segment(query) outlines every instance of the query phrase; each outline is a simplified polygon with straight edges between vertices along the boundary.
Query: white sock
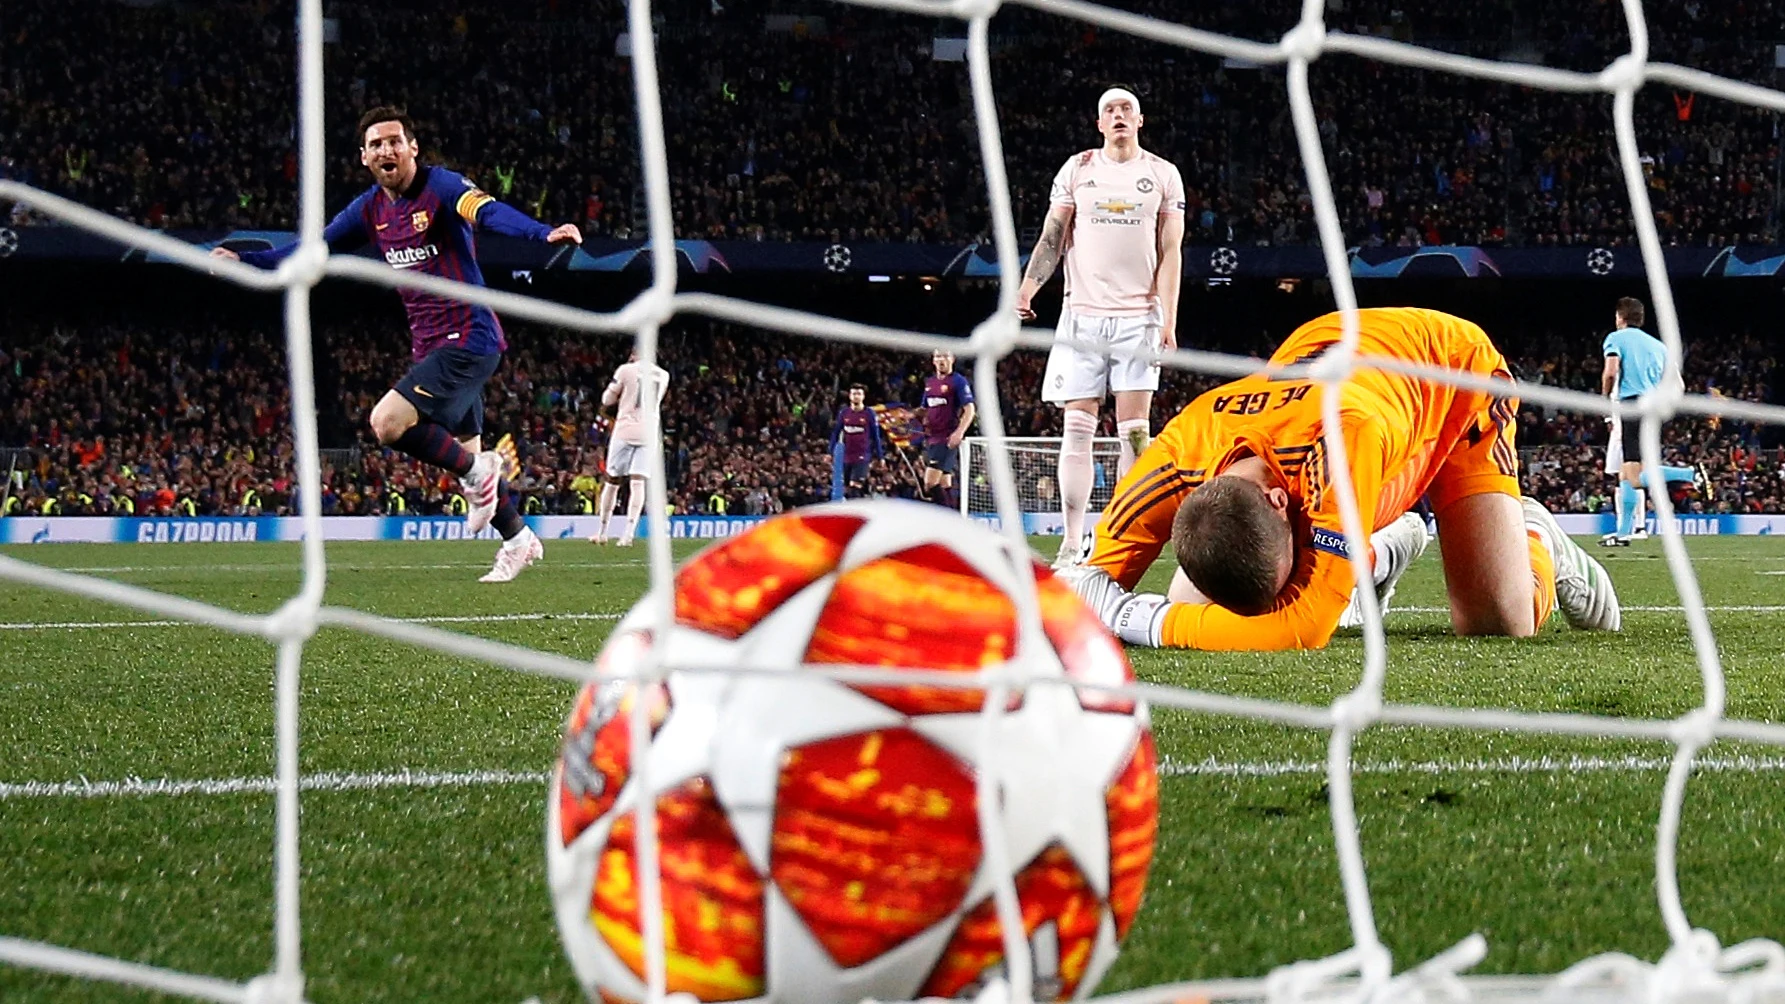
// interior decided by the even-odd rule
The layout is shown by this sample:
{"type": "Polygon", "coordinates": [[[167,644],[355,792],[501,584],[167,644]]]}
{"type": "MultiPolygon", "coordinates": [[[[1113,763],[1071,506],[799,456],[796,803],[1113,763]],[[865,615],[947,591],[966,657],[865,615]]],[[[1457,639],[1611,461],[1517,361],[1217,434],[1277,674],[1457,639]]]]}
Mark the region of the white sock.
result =
{"type": "Polygon", "coordinates": [[[530,527],[523,527],[521,531],[502,543],[503,548],[511,551],[524,549],[533,537],[533,532],[530,527]]]}
{"type": "Polygon", "coordinates": [[[1119,421],[1116,426],[1120,445],[1120,454],[1117,474],[1118,478],[1125,475],[1132,466],[1139,454],[1144,451],[1150,440],[1148,418],[1119,421]],[[1138,447],[1134,439],[1139,439],[1138,447]]]}
{"type": "Polygon", "coordinates": [[[1382,586],[1389,576],[1390,568],[1390,555],[1387,549],[1384,537],[1380,532],[1372,536],[1373,565],[1372,572],[1373,583],[1378,586],[1382,586]]]}
{"type": "Polygon", "coordinates": [[[631,477],[628,492],[628,526],[624,539],[629,541],[635,538],[639,527],[639,522],[643,507],[645,495],[645,479],[640,477],[631,477]]]}
{"type": "Polygon", "coordinates": [[[618,485],[611,482],[603,483],[599,503],[599,535],[605,537],[617,502],[618,485]]]}
{"type": "Polygon", "coordinates": [[[1063,439],[1057,466],[1057,477],[1062,503],[1065,541],[1074,548],[1083,537],[1084,523],[1093,481],[1092,446],[1097,420],[1091,413],[1067,408],[1063,417],[1063,439]]]}

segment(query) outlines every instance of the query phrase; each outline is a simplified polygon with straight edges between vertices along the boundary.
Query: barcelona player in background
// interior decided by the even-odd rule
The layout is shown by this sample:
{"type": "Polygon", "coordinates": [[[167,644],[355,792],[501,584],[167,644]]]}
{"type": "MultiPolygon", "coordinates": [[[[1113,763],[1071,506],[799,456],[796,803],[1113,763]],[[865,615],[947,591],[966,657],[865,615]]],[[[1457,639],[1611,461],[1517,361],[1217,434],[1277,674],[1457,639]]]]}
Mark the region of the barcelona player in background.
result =
{"type": "MultiPolygon", "coordinates": [[[[474,534],[493,524],[505,541],[491,570],[480,582],[508,582],[544,553],[542,543],[524,523],[508,493],[499,453],[482,449],[484,383],[496,372],[507,346],[500,323],[489,308],[414,290],[401,290],[412,333],[412,366],[373,409],[369,424],[380,443],[460,477],[470,504],[465,530],[474,534]]],[[[552,243],[583,241],[574,223],[551,228],[498,201],[456,172],[418,163],[419,148],[413,123],[401,109],[377,106],[359,120],[360,159],[376,182],[332,219],[323,233],[331,252],[349,252],[374,241],[389,265],[481,286],[484,282],[476,257],[472,228],[552,243]]],[[[217,247],[211,254],[270,269],[297,249],[295,243],[268,250],[240,253],[217,247]]]]}
{"type": "Polygon", "coordinates": [[[883,439],[877,414],[865,405],[866,387],[858,382],[849,388],[847,405],[838,410],[831,434],[832,449],[841,446],[845,498],[857,498],[867,496],[871,464],[882,459],[884,452],[883,439]]]}
{"type": "Polygon", "coordinates": [[[954,354],[937,349],[932,355],[933,373],[925,379],[922,402],[925,449],[924,493],[932,502],[950,509],[958,506],[958,497],[953,490],[953,481],[958,462],[960,444],[975,417],[975,403],[971,386],[964,376],[954,372],[954,354]]]}

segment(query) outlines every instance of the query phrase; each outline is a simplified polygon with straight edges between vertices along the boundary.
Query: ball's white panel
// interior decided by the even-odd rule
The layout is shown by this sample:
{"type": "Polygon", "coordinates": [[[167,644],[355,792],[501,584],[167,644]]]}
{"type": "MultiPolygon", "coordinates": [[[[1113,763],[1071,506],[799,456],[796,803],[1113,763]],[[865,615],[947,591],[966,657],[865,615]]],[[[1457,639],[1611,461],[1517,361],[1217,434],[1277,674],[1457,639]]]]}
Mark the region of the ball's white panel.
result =
{"type": "Polygon", "coordinates": [[[730,660],[735,664],[756,668],[795,670],[800,664],[816,624],[831,594],[835,581],[835,575],[825,575],[789,598],[734,643],[736,647],[730,660]]]}
{"type": "Polygon", "coordinates": [[[733,682],[717,674],[698,674],[680,673],[670,678],[671,710],[650,746],[647,762],[647,779],[653,792],[660,794],[679,786],[692,778],[709,773],[711,763],[712,737],[719,709],[733,682]]]}
{"type": "Polygon", "coordinates": [[[768,999],[779,1004],[807,1004],[826,1001],[911,1000],[930,973],[953,931],[958,917],[954,914],[861,966],[846,970],[835,963],[780,891],[771,884],[765,894],[767,970],[769,974],[768,999]]]}
{"type": "Polygon", "coordinates": [[[672,671],[683,665],[710,666],[735,664],[739,658],[738,642],[719,637],[700,630],[678,625],[671,629],[661,652],[664,669],[672,671]]]}
{"type": "Polygon", "coordinates": [[[846,687],[814,675],[793,674],[783,677],[755,676],[738,678],[725,705],[719,709],[712,739],[711,774],[718,799],[727,810],[740,844],[761,873],[767,874],[775,803],[783,751],[821,739],[904,725],[905,719],[885,706],[846,687]]]}
{"type": "Polygon", "coordinates": [[[908,1000],[914,997],[937,964],[956,928],[959,918],[958,911],[863,965],[844,971],[842,977],[846,993],[843,999],[854,1001],[871,997],[883,1000],[908,1000]]]}
{"type": "Polygon", "coordinates": [[[764,899],[765,919],[765,970],[768,975],[767,996],[770,1000],[787,1004],[799,1002],[845,1000],[840,990],[842,972],[773,883],[767,883],[764,899]]]}
{"type": "Polygon", "coordinates": [[[654,597],[658,595],[658,590],[654,587],[630,609],[619,621],[610,635],[610,639],[629,632],[654,632],[658,624],[657,614],[653,608],[654,597]]]}
{"type": "Polygon", "coordinates": [[[1032,984],[1031,996],[1038,1001],[1058,1000],[1064,985],[1060,975],[1060,946],[1057,922],[1050,920],[1039,925],[1029,938],[1032,984]]]}
{"type": "MultiPolygon", "coordinates": [[[[1001,805],[1006,847],[1013,867],[1020,869],[1050,844],[1059,841],[1073,857],[1100,898],[1109,896],[1108,823],[1105,790],[1124,764],[1139,731],[1135,719],[1127,715],[1087,712],[1069,688],[1050,686],[1029,690],[1022,707],[999,718],[993,748],[1003,785],[1001,805]]],[[[980,762],[981,717],[977,714],[919,716],[911,726],[970,764],[980,762]]],[[[982,869],[968,895],[971,901],[990,891],[993,878],[982,869]]]]}
{"type": "Polygon", "coordinates": [[[1090,997],[1115,961],[1119,951],[1113,915],[1105,902],[1102,917],[1085,974],[1074,995],[1074,1000],[1084,1000],[1090,997]]]}

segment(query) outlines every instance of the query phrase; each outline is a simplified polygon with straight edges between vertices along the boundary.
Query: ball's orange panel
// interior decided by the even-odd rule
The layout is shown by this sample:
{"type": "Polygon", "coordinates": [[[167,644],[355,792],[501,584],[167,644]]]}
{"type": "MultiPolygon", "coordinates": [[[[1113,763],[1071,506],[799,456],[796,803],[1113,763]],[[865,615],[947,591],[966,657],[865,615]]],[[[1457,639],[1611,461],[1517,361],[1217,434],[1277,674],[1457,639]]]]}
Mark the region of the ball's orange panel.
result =
{"type": "MultiPolygon", "coordinates": [[[[561,842],[566,847],[609,810],[630,775],[630,717],[637,693],[636,688],[597,681],[585,685],[578,695],[565,734],[560,760],[559,825],[561,842]]],[[[640,633],[610,640],[597,666],[598,672],[627,672],[633,667],[624,664],[640,655],[649,638],[640,633]]],[[[670,700],[667,689],[659,683],[651,688],[650,723],[654,736],[668,713],[670,700]]]]}
{"type": "Polygon", "coordinates": [[[1110,857],[1110,904],[1118,938],[1125,938],[1141,905],[1148,873],[1155,849],[1158,823],[1158,787],[1156,746],[1150,730],[1141,733],[1135,750],[1127,765],[1106,794],[1110,857]]]}
{"type": "Polygon", "coordinates": [[[676,575],[676,617],[680,624],[732,640],[743,635],[790,597],[834,569],[848,543],[866,520],[859,517],[832,515],[813,516],[790,515],[773,518],[696,556],[676,575]]]}
{"type": "MultiPolygon", "coordinates": [[[[804,661],[813,664],[857,664],[935,670],[975,671],[1010,658],[1014,652],[1017,616],[1011,599],[945,546],[923,545],[869,562],[840,575],[810,639],[804,661]]],[[[914,686],[864,686],[856,689],[906,714],[978,711],[983,701],[982,690],[914,686]]]]}
{"type": "MultiPolygon", "coordinates": [[[[670,993],[686,992],[703,1001],[724,1001],[760,996],[764,980],[763,883],[741,847],[707,780],[699,777],[658,798],[659,854],[668,987],[670,993]]],[[[634,814],[628,813],[617,820],[599,862],[590,914],[596,931],[629,968],[643,979],[643,938],[641,933],[634,814]]]]}
{"type": "Polygon", "coordinates": [[[946,917],[963,900],[980,860],[975,781],[965,765],[912,730],[897,729],[834,738],[789,751],[783,760],[776,810],[770,871],[774,882],[837,964],[850,968],[868,962],[946,917]]]}
{"type": "MultiPolygon", "coordinates": [[[[1059,954],[1057,974],[1037,979],[1032,997],[1042,1000],[1071,998],[1088,969],[1104,907],[1069,854],[1058,845],[1051,845],[1020,871],[1015,880],[1026,935],[1031,935],[1045,923],[1056,925],[1059,954]]],[[[1004,959],[1002,931],[994,902],[989,896],[965,916],[921,991],[920,996],[955,997],[976,986],[985,973],[1004,959]]]]}

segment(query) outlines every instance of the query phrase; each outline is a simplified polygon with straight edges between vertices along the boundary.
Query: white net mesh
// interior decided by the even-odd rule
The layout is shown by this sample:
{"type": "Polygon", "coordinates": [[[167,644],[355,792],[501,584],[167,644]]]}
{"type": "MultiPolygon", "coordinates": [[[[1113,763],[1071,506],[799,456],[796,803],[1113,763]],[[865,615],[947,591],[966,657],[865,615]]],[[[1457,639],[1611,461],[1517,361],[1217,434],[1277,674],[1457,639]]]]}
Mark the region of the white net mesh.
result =
{"type": "MultiPolygon", "coordinates": [[[[1057,482],[1057,471],[1061,439],[1047,437],[1008,437],[1002,442],[1009,457],[1022,511],[1034,514],[1058,513],[1061,505],[1057,482]]],[[[997,513],[989,457],[989,439],[976,436],[963,438],[960,451],[961,511],[966,515],[990,515],[997,513]]],[[[1121,441],[1111,438],[1099,438],[1092,441],[1093,485],[1087,512],[1099,513],[1109,502],[1116,482],[1121,441]]]]}
{"type": "MultiPolygon", "coordinates": [[[[1387,649],[1373,590],[1363,587],[1365,659],[1359,686],[1326,708],[1142,685],[1128,689],[1156,705],[1331,731],[1327,768],[1331,814],[1353,945],[1331,958],[1286,966],[1265,979],[1186,984],[1121,995],[1124,1001],[1259,997],[1452,997],[1562,987],[1582,996],[1759,1000],[1785,995],[1785,951],[1773,942],[1751,942],[1723,951],[1713,935],[1693,928],[1681,904],[1674,863],[1686,785],[1699,750],[1719,738],[1785,745],[1785,726],[1724,717],[1725,680],[1694,572],[1673,524],[1670,500],[1657,493],[1658,523],[1702,677],[1702,704],[1676,720],[1655,720],[1395,705],[1383,701],[1387,649]],[[1375,724],[1660,740],[1676,747],[1659,806],[1655,885],[1672,948],[1658,965],[1616,955],[1587,960],[1548,985],[1505,978],[1462,982],[1455,974],[1479,961],[1486,947],[1478,935],[1397,977],[1376,928],[1352,795],[1352,741],[1375,724]]],[[[246,984],[180,973],[17,939],[0,939],[0,961],[215,1001],[297,1002],[303,993],[298,914],[298,676],[305,644],[320,625],[331,624],[524,671],[584,680],[591,671],[585,662],[322,605],[325,576],[309,316],[310,291],[325,275],[433,292],[567,329],[632,335],[646,369],[656,360],[658,328],[675,313],[691,313],[793,333],[914,352],[941,348],[973,359],[992,501],[1014,551],[1027,553],[1012,459],[1004,448],[995,381],[998,359],[1018,348],[1046,349],[1052,333],[1020,330],[1014,312],[1019,260],[990,73],[987,26],[1000,0],[854,0],[877,8],[968,21],[968,68],[991,208],[1000,284],[999,305],[967,341],[858,324],[706,294],[678,294],[666,157],[649,0],[630,0],[628,16],[649,221],[652,283],[622,311],[603,314],[396,270],[364,259],[328,256],[323,242],[322,0],[299,0],[300,249],[275,273],[214,261],[193,247],[17,183],[0,181],[0,197],[245,287],[284,291],[299,490],[305,528],[302,589],[272,615],[248,615],[143,589],[0,558],[0,577],[267,639],[276,649],[276,744],[275,957],[271,972],[246,984]]],[[[1347,55],[1549,90],[1613,95],[1617,150],[1671,376],[1682,358],[1679,328],[1638,153],[1632,97],[1648,81],[1785,112],[1784,93],[1650,60],[1641,0],[1622,0],[1632,49],[1601,72],[1587,73],[1457,56],[1378,38],[1325,31],[1322,0],[1306,0],[1299,23],[1277,43],[1246,41],[1076,0],[1011,0],[1028,7],[1216,56],[1287,67],[1287,94],[1333,292],[1344,317],[1344,341],[1304,373],[1321,386],[1328,448],[1358,584],[1370,586],[1360,521],[1339,435],[1336,388],[1361,364],[1506,395],[1505,385],[1388,359],[1358,358],[1356,302],[1308,85],[1309,64],[1322,56],[1347,55]]],[[[1684,395],[1673,380],[1631,407],[1596,396],[1522,384],[1510,390],[1525,400],[1640,421],[1644,464],[1659,462],[1661,423],[1679,411],[1785,423],[1785,408],[1684,395]]],[[[646,965],[653,1000],[664,997],[664,947],[653,813],[640,812],[638,846],[646,965]]],[[[1008,1000],[1028,1000],[1030,967],[1013,887],[1005,880],[994,893],[1006,937],[1008,1000]]],[[[986,742],[1011,690],[1027,682],[996,666],[936,683],[985,689],[986,742]]],[[[1167,366],[1233,376],[1253,371],[1257,361],[1182,349],[1160,357],[1167,366]]],[[[992,796],[999,778],[981,774],[979,802],[988,857],[1002,853],[992,796]]],[[[652,582],[671,581],[669,535],[660,523],[648,538],[652,582]]],[[[659,521],[664,509],[661,449],[652,451],[649,512],[659,521]]],[[[1016,598],[1023,632],[1038,638],[1038,616],[1031,586],[1016,598]]],[[[635,748],[648,737],[647,702],[639,701],[631,722],[635,748]]],[[[659,622],[671,623],[670,589],[657,589],[659,622]]],[[[668,667],[647,664],[635,678],[659,681],[668,667]]]]}

